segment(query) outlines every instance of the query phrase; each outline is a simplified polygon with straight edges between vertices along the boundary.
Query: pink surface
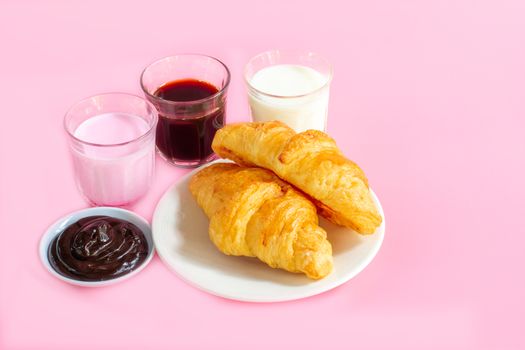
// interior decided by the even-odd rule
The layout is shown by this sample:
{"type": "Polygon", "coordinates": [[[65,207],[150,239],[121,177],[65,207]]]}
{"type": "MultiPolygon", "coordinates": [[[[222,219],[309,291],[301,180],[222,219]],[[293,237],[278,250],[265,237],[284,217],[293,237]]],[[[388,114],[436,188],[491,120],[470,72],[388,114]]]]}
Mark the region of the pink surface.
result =
{"type": "MultiPolygon", "coordinates": [[[[1,1],[0,10],[2,124],[0,135],[0,349],[79,349],[265,348],[338,349],[523,349],[525,316],[524,235],[522,220],[525,214],[525,1],[480,1],[301,1],[262,1],[118,1],[1,1]],[[334,64],[335,73],[331,91],[329,130],[346,154],[364,168],[385,209],[388,225],[384,245],[373,263],[352,281],[328,293],[303,300],[278,304],[250,304],[225,300],[194,289],[173,275],[157,258],[139,275],[121,284],[102,289],[82,289],[65,284],[46,273],[37,258],[37,242],[48,225],[66,213],[86,206],[75,188],[61,121],[67,108],[80,99],[99,92],[116,91],[140,93],[138,81],[142,68],[154,59],[179,52],[203,52],[223,59],[233,73],[229,102],[229,121],[247,120],[248,110],[241,74],[243,64],[255,53],[271,48],[310,49],[323,53],[334,64]]],[[[158,159],[155,186],[133,209],[149,219],[163,191],[186,172],[170,166],[158,159]]]]}

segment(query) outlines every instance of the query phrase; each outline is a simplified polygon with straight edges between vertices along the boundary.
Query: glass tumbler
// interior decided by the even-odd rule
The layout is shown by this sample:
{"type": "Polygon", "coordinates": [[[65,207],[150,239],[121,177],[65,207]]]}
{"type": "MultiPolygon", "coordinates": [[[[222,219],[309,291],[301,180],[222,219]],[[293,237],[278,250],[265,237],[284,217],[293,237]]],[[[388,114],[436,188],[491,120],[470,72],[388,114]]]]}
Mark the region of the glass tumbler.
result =
{"type": "Polygon", "coordinates": [[[272,50],[260,54],[252,58],[245,67],[244,77],[248,92],[249,105],[251,110],[252,120],[262,122],[272,120],[280,120],[299,132],[309,129],[326,130],[329,99],[329,87],[333,76],[332,67],[328,61],[321,56],[312,52],[272,50]]]}
{"type": "Polygon", "coordinates": [[[65,115],[64,123],[73,165],[75,178],[78,189],[83,196],[92,206],[126,206],[132,204],[146,193],[152,182],[154,172],[155,152],[155,132],[158,116],[155,107],[141,97],[123,93],[109,93],[95,96],[82,100],[73,106],[65,115]]]}
{"type": "Polygon", "coordinates": [[[215,158],[211,145],[216,132],[225,124],[226,103],[227,91],[230,80],[230,73],[226,65],[217,59],[209,56],[194,54],[181,54],[163,58],[152,63],[144,70],[141,76],[141,86],[146,98],[157,108],[159,115],[159,121],[156,132],[156,140],[157,150],[164,159],[173,164],[182,167],[194,167],[208,162],[215,158]]]}

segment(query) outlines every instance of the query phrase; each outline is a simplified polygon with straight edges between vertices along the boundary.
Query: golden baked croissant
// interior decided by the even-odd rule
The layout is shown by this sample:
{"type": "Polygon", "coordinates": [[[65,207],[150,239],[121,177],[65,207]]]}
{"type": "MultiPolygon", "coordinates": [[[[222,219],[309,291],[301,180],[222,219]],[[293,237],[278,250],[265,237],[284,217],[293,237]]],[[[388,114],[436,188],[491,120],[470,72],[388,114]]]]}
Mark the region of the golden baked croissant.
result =
{"type": "Polygon", "coordinates": [[[206,214],[210,219],[209,234],[212,241],[224,254],[231,255],[256,257],[272,267],[284,269],[293,272],[301,272],[313,279],[319,279],[330,273],[333,265],[332,248],[326,237],[326,232],[319,226],[315,206],[301,194],[267,170],[259,168],[244,168],[232,163],[218,163],[204,168],[193,176],[190,182],[190,191],[206,214]]]}
{"type": "Polygon", "coordinates": [[[217,131],[211,147],[219,156],[230,159],[244,166],[258,166],[272,170],[282,179],[292,184],[310,196],[320,210],[320,214],[336,224],[349,227],[362,234],[372,234],[383,220],[372,199],[367,180],[362,170],[353,162],[344,157],[336,145],[335,141],[322,131],[310,130],[298,134],[284,123],[276,121],[260,123],[241,123],[228,125],[217,131]]]}

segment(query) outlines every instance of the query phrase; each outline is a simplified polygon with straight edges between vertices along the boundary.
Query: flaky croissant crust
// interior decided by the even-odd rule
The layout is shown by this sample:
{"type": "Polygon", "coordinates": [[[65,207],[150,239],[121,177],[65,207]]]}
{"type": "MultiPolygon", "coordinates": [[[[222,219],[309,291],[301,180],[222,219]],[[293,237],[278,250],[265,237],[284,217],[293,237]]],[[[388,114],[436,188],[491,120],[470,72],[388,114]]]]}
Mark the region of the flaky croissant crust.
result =
{"type": "Polygon", "coordinates": [[[256,257],[275,268],[280,268],[293,272],[301,272],[314,279],[321,278],[329,274],[333,267],[332,248],[326,237],[326,232],[319,226],[315,206],[301,194],[267,170],[259,168],[246,168],[230,163],[218,163],[202,169],[190,180],[190,190],[210,220],[209,235],[213,243],[225,254],[256,257]]]}
{"type": "Polygon", "coordinates": [[[320,131],[310,130],[298,134],[284,123],[277,121],[258,123],[241,123],[227,125],[218,131],[213,141],[212,148],[221,157],[230,159],[241,165],[262,167],[273,171],[282,179],[292,184],[310,196],[323,216],[337,224],[349,227],[362,234],[372,234],[382,221],[381,216],[373,201],[364,172],[353,162],[343,155],[332,138],[320,131]]]}

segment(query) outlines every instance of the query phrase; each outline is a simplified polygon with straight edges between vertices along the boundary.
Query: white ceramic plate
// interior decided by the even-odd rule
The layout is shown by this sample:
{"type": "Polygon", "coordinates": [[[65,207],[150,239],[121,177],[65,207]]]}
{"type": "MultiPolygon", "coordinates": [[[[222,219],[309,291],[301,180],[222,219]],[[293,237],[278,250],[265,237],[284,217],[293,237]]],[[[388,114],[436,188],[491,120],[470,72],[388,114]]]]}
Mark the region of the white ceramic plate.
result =
{"type": "MultiPolygon", "coordinates": [[[[304,275],[271,268],[255,258],[227,256],[221,253],[210,240],[208,234],[209,220],[193,198],[188,188],[189,178],[200,169],[195,169],[177,182],[166,192],[157,205],[152,222],[153,237],[157,252],[163,262],[185,281],[198,288],[212,294],[231,299],[256,302],[274,302],[298,299],[318,294],[334,288],[348,281],[364,269],[376,255],[382,243],[385,230],[385,221],[373,235],[363,236],[345,228],[337,226],[323,219],[320,220],[320,225],[326,230],[333,248],[334,266],[332,273],[323,279],[316,281],[310,280],[304,275]]],[[[384,215],[378,199],[372,191],[373,197],[383,217],[384,215]]]]}
{"type": "Polygon", "coordinates": [[[45,268],[53,275],[59,279],[74,285],[89,287],[95,287],[113,284],[127,279],[140,272],[151,260],[154,254],[154,246],[151,232],[151,228],[149,224],[145,219],[130,211],[118,208],[110,207],[93,207],[71,213],[63,217],[50,226],[40,240],[39,249],[39,253],[41,261],[45,268]],[[69,226],[82,218],[97,215],[103,215],[118,218],[132,223],[142,230],[147,240],[149,251],[145,261],[134,270],[129,273],[116,278],[103,281],[82,281],[67,277],[57,272],[51,265],[48,258],[48,252],[49,246],[53,239],[62,232],[69,226]]]}

